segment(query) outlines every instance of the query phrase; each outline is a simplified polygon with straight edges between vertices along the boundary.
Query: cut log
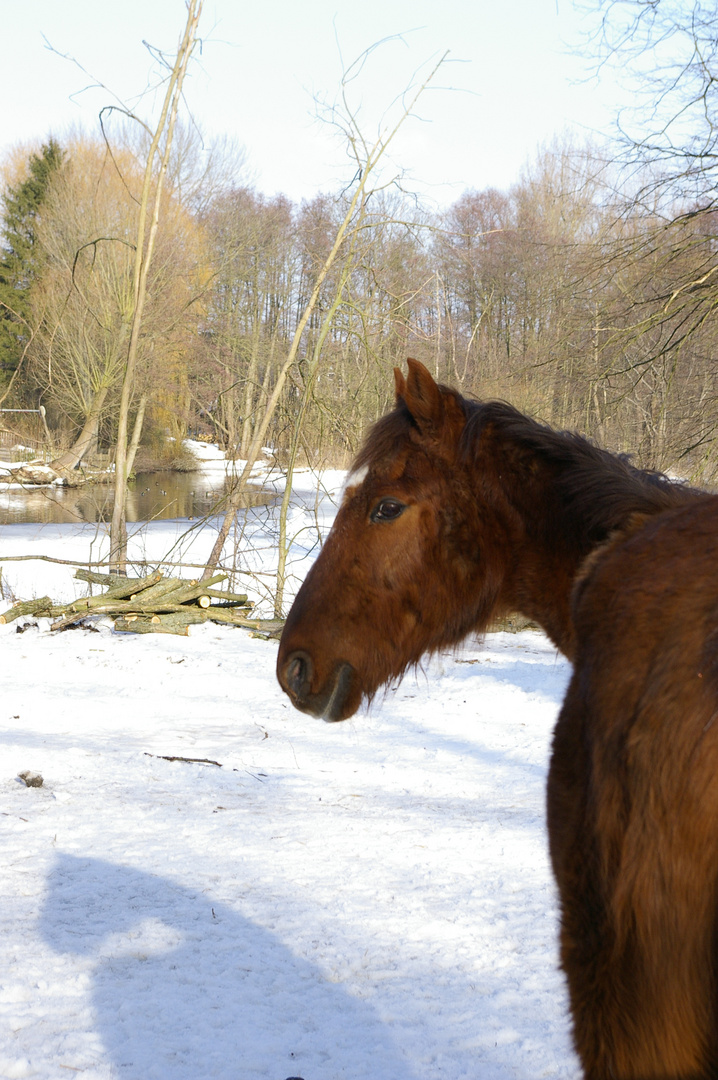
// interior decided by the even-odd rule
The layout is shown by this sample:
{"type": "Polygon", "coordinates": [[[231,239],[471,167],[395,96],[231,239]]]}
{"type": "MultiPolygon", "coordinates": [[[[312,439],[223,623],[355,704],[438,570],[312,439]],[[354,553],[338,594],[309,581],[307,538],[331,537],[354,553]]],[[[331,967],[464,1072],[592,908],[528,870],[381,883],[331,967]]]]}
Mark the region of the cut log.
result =
{"type": "Polygon", "coordinates": [[[125,578],[124,581],[110,587],[104,595],[113,598],[120,599],[134,595],[138,593],[147,591],[152,587],[156,587],[158,583],[161,583],[163,575],[161,571],[157,570],[142,578],[125,578]]]}
{"type": "Polygon", "coordinates": [[[48,614],[59,617],[59,621],[53,624],[51,630],[63,629],[90,616],[99,616],[122,617],[126,619],[170,615],[200,615],[202,619],[210,614],[211,610],[203,611],[197,606],[173,603],[173,594],[170,594],[170,599],[166,601],[160,600],[146,607],[142,604],[131,600],[119,600],[107,599],[106,595],[81,599],[70,604],[53,608],[48,614]]]}
{"type": "Polygon", "coordinates": [[[208,586],[227,579],[227,574],[220,573],[180,593],[178,593],[172,597],[173,602],[184,604],[196,600],[199,596],[207,594],[208,586]]]}
{"type": "Polygon", "coordinates": [[[187,637],[189,624],[186,623],[181,627],[175,629],[165,628],[158,622],[148,619],[128,619],[124,617],[120,617],[115,620],[115,630],[125,632],[141,634],[154,633],[174,634],[187,637]]]}
{"type": "Polygon", "coordinates": [[[157,570],[144,577],[138,578],[130,578],[121,575],[103,574],[78,568],[75,575],[77,579],[100,585],[104,585],[107,590],[103,595],[107,597],[111,596],[117,599],[125,598],[154,586],[162,580],[162,572],[157,570]]]}
{"type": "Polygon", "coordinates": [[[284,627],[285,619],[259,619],[257,620],[247,620],[247,624],[248,628],[253,629],[261,633],[271,636],[279,635],[284,627]]]}
{"type": "MultiPolygon", "coordinates": [[[[51,626],[51,631],[62,630],[80,622],[91,615],[107,615],[111,616],[126,615],[130,618],[137,618],[137,606],[128,601],[107,599],[106,594],[98,597],[83,598],[63,607],[52,609],[52,614],[60,617],[51,626]]],[[[153,613],[151,608],[149,614],[153,613]]]]}
{"type": "Polygon", "coordinates": [[[54,605],[51,610],[52,615],[61,616],[65,615],[70,616],[76,615],[78,619],[84,618],[89,614],[110,614],[136,610],[137,606],[129,601],[118,598],[114,598],[106,593],[91,597],[82,597],[65,605],[54,605]]]}
{"type": "Polygon", "coordinates": [[[234,604],[247,604],[249,603],[247,594],[239,594],[206,588],[205,591],[208,596],[214,599],[234,604]]]}
{"type": "Polygon", "coordinates": [[[115,630],[134,633],[163,633],[184,636],[188,635],[189,626],[206,621],[204,613],[185,610],[180,612],[150,618],[144,617],[120,617],[115,620],[115,630]]]}
{"type": "Polygon", "coordinates": [[[50,597],[43,597],[27,601],[19,602],[0,616],[0,625],[5,625],[24,615],[36,615],[49,609],[52,605],[52,601],[50,597]]]}
{"type": "Polygon", "coordinates": [[[540,628],[537,623],[520,613],[513,613],[493,620],[489,625],[486,631],[490,633],[506,632],[515,634],[527,630],[539,630],[540,628]]]}
{"type": "Polygon", "coordinates": [[[197,584],[196,580],[186,581],[175,578],[169,578],[152,585],[150,588],[142,590],[136,588],[133,592],[127,595],[132,599],[145,606],[150,606],[157,600],[166,597],[170,594],[179,590],[183,590],[197,584]]]}
{"type": "Polygon", "coordinates": [[[219,608],[218,605],[213,605],[207,612],[209,619],[214,622],[242,627],[272,633],[284,626],[284,620],[278,619],[270,619],[266,620],[249,618],[246,614],[240,615],[236,610],[219,608]]]}
{"type": "Polygon", "coordinates": [[[106,574],[89,570],[82,568],[78,568],[75,574],[75,578],[90,583],[102,585],[108,588],[115,584],[126,583],[128,579],[124,576],[111,574],[106,574]]]}
{"type": "Polygon", "coordinates": [[[200,624],[206,621],[205,613],[201,611],[194,611],[184,610],[179,612],[162,615],[159,616],[159,624],[162,628],[171,632],[186,632],[186,627],[190,625],[200,624]],[[181,631],[184,626],[185,631],[181,631]]]}
{"type": "Polygon", "coordinates": [[[51,605],[43,614],[51,618],[55,618],[63,616],[69,613],[73,610],[71,605],[67,604],[58,604],[54,605],[51,605]]]}

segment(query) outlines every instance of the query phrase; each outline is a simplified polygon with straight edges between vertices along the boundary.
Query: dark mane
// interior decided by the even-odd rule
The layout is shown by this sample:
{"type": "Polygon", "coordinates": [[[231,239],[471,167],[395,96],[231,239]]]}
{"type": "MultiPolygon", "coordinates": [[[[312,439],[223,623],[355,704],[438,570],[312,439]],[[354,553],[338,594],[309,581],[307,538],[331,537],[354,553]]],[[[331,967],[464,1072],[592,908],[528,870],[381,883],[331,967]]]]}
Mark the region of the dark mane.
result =
{"type": "Polygon", "coordinates": [[[539,459],[551,472],[552,488],[589,536],[598,540],[621,526],[632,514],[651,514],[687,504],[702,494],[685,484],[672,481],[662,473],[633,466],[627,456],[613,453],[598,447],[586,438],[574,432],[556,431],[528,417],[507,403],[495,401],[484,403],[468,403],[469,412],[464,434],[464,451],[469,458],[480,452],[482,436],[490,427],[514,460],[523,455],[526,462],[539,459]]]}
{"type": "MultiPolygon", "coordinates": [[[[502,448],[506,460],[519,469],[529,470],[532,462],[540,462],[550,471],[552,489],[579,524],[582,532],[593,540],[600,540],[622,526],[632,514],[651,514],[687,504],[703,494],[686,484],[671,480],[661,472],[636,468],[627,456],[602,449],[580,434],[568,431],[557,431],[531,418],[503,401],[476,402],[468,400],[449,388],[440,386],[441,393],[451,397],[462,410],[466,419],[460,450],[465,461],[475,463],[481,454],[483,436],[489,432],[502,448]]],[[[393,458],[417,424],[401,400],[396,408],[376,422],[370,430],[355,462],[354,469],[377,467],[393,458]]]]}

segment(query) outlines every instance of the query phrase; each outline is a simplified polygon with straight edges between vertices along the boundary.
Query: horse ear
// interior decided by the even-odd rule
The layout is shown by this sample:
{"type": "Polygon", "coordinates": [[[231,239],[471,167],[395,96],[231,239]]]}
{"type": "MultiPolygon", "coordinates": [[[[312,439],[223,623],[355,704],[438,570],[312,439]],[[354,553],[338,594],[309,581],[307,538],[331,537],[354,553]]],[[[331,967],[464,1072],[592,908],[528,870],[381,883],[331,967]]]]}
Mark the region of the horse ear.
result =
{"type": "Polygon", "coordinates": [[[427,434],[440,428],[444,419],[444,401],[440,390],[427,368],[417,360],[411,358],[407,360],[409,371],[401,396],[418,427],[423,433],[427,434]]]}
{"type": "Polygon", "coordinates": [[[400,368],[394,367],[394,374],[396,399],[397,405],[400,399],[404,399],[406,394],[406,382],[400,368]]]}

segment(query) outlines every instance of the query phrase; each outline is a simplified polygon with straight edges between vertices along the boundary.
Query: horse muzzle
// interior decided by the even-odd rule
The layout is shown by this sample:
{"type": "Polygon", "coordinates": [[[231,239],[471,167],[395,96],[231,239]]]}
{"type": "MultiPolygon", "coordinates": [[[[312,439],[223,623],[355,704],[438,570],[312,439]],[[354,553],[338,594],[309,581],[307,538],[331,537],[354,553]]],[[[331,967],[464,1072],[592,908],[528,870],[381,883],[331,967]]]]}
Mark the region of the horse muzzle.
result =
{"type": "Polygon", "coordinates": [[[278,681],[297,709],[331,722],[345,719],[356,711],[359,701],[356,693],[357,671],[347,662],[338,660],[329,676],[317,691],[312,691],[312,684],[315,674],[314,666],[310,655],[302,650],[295,650],[285,658],[280,655],[277,667],[278,681]]]}

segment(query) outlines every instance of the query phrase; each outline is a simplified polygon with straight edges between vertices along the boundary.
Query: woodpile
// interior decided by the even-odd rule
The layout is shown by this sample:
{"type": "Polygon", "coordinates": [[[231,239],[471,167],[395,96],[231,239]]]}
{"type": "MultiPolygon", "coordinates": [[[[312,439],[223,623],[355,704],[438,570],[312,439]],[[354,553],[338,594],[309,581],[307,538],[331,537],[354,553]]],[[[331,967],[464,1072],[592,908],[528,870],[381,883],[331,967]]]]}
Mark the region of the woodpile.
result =
{"type": "Polygon", "coordinates": [[[77,579],[104,587],[104,591],[97,595],[81,598],[66,604],[53,604],[51,598],[45,597],[17,603],[0,616],[0,626],[23,616],[49,617],[54,619],[51,630],[63,630],[81,623],[89,617],[102,615],[113,618],[116,630],[134,633],[163,633],[187,635],[189,626],[209,621],[248,628],[270,636],[281,630],[282,620],[252,619],[249,615],[252,605],[246,595],[220,590],[214,587],[227,579],[227,574],[219,573],[203,581],[164,577],[159,570],[141,578],[133,578],[78,569],[75,575],[77,579]]]}

